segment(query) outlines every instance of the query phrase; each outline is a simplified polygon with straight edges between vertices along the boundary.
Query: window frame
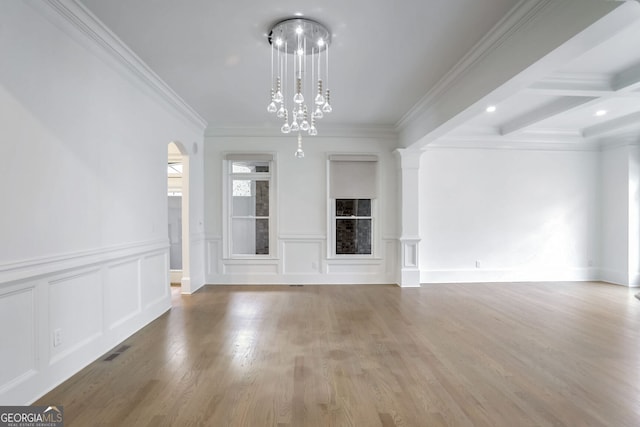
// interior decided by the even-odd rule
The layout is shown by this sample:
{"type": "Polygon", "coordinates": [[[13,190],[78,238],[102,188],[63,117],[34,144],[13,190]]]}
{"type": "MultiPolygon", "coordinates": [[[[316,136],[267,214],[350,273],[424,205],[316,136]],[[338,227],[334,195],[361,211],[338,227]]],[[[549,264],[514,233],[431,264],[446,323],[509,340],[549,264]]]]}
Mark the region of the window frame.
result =
{"type": "Polygon", "coordinates": [[[224,251],[223,255],[225,259],[277,259],[277,245],[275,241],[276,232],[275,228],[276,205],[275,207],[276,195],[275,188],[276,178],[275,169],[276,165],[275,156],[270,153],[257,153],[253,154],[237,153],[227,153],[223,159],[223,242],[224,251]],[[241,218],[268,219],[269,234],[269,254],[233,254],[233,218],[241,218]],[[233,215],[233,180],[251,180],[253,189],[256,181],[269,181],[269,206],[268,217],[257,215],[233,215]],[[269,166],[269,172],[233,172],[233,163],[238,161],[255,162],[267,162],[269,166]]]}
{"type": "Polygon", "coordinates": [[[371,212],[370,216],[337,216],[336,209],[336,201],[339,199],[330,198],[331,214],[330,218],[331,226],[331,240],[330,257],[336,259],[369,259],[376,258],[377,252],[376,229],[377,231],[377,200],[374,198],[369,198],[365,199],[361,198],[354,198],[351,200],[370,200],[371,204],[371,212]],[[337,254],[337,219],[371,219],[371,254],[337,254]]]}
{"type": "Polygon", "coordinates": [[[356,154],[334,153],[328,153],[326,163],[327,213],[327,229],[330,234],[327,238],[327,259],[332,260],[369,260],[380,259],[380,232],[379,228],[380,218],[379,212],[380,192],[380,180],[381,160],[377,153],[360,153],[356,154]],[[337,224],[336,219],[349,217],[336,217],[336,202],[337,198],[332,197],[331,192],[331,162],[339,158],[352,159],[356,161],[361,158],[365,161],[375,161],[377,165],[375,181],[376,194],[372,197],[339,197],[339,199],[367,199],[371,201],[371,254],[337,254],[336,248],[337,242],[337,224]]]}

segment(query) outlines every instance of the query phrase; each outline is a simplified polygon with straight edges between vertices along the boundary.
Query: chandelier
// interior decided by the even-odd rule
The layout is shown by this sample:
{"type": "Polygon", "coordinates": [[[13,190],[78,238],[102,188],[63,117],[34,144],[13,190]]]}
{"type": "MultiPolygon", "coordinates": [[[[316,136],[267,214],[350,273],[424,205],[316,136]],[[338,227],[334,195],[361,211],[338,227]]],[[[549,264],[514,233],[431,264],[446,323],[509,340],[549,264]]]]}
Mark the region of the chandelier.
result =
{"type": "Polygon", "coordinates": [[[302,148],[302,133],[312,136],[318,135],[317,123],[324,115],[332,111],[328,86],[329,68],[329,45],[331,41],[331,34],[325,26],[313,20],[304,18],[291,18],[279,22],[273,26],[268,35],[268,40],[271,46],[271,98],[267,108],[267,112],[275,114],[277,118],[283,121],[281,132],[285,134],[298,133],[298,146],[295,156],[299,158],[305,157],[302,148]],[[323,80],[326,88],[323,92],[323,80]]]}

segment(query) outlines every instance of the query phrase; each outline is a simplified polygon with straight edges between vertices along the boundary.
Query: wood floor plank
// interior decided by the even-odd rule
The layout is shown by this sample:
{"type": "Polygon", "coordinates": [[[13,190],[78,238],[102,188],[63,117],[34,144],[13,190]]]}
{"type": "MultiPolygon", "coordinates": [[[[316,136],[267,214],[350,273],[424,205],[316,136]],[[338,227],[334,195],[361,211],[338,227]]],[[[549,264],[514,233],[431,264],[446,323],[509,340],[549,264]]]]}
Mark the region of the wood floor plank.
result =
{"type": "Polygon", "coordinates": [[[634,290],[600,283],[562,283],[510,283],[434,284],[406,290],[391,286],[210,286],[188,297],[172,289],[173,309],[122,343],[129,346],[110,362],[101,358],[37,401],[36,405],[63,404],[66,426],[271,426],[286,427],[343,426],[390,427],[425,426],[640,426],[640,358],[640,300],[633,298],[634,290]]]}

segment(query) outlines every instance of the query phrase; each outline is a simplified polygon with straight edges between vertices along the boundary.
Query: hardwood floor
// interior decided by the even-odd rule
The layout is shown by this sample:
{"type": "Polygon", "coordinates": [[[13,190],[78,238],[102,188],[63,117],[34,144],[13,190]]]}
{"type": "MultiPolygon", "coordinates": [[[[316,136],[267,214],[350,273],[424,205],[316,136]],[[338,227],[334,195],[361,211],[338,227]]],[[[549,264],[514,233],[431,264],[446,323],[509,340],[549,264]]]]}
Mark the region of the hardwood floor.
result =
{"type": "Polygon", "coordinates": [[[504,284],[445,284],[405,290],[394,286],[208,286],[190,297],[173,292],[174,308],[123,343],[132,346],[110,362],[98,360],[35,403],[39,405],[63,404],[66,426],[323,426],[639,426],[640,418],[640,301],[634,298],[635,290],[599,283],[512,283],[504,284]]]}

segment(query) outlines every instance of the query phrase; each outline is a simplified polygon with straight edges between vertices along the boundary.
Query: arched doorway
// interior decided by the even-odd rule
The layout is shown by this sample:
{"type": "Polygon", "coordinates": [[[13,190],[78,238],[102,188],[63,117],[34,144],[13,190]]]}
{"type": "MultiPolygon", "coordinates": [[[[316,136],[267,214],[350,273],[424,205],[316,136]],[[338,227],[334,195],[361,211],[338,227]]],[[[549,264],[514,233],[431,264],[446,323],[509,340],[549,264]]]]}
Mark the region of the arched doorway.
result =
{"type": "Polygon", "coordinates": [[[190,293],[189,262],[189,157],[187,151],[180,142],[173,141],[168,144],[167,157],[167,193],[169,250],[170,282],[172,286],[180,286],[182,293],[190,293]]]}

